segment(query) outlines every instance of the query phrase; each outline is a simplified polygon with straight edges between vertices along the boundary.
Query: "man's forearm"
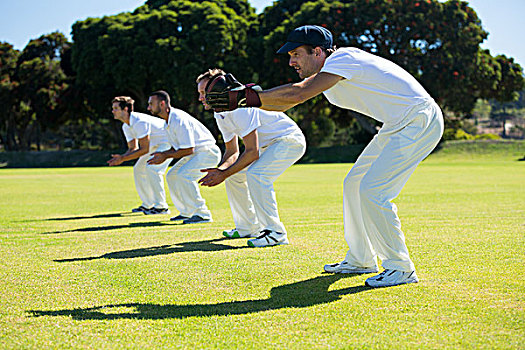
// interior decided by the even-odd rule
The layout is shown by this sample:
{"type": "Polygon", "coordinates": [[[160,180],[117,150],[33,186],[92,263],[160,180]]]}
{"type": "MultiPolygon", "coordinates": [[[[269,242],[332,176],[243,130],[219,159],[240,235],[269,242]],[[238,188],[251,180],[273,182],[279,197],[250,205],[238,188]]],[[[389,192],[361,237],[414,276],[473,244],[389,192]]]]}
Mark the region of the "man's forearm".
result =
{"type": "Polygon", "coordinates": [[[182,157],[190,155],[194,153],[194,148],[189,148],[174,150],[176,149],[171,148],[171,149],[161,152],[166,158],[182,158],[182,157]]]}
{"type": "Polygon", "coordinates": [[[148,153],[148,151],[144,149],[139,148],[137,149],[132,150],[128,149],[125,153],[121,155],[121,159],[122,161],[126,161],[133,160],[139,158],[144,155],[148,153]]]}
{"type": "Polygon", "coordinates": [[[320,94],[329,89],[339,82],[343,77],[334,74],[322,72],[322,73],[315,74],[299,82],[282,85],[277,87],[259,92],[259,97],[262,104],[261,108],[266,110],[283,111],[308,100],[320,94]]]}
{"type": "Polygon", "coordinates": [[[286,84],[267,90],[259,92],[259,96],[262,104],[261,109],[272,111],[285,111],[289,109],[302,102],[303,102],[299,95],[300,89],[293,86],[293,84],[286,84]]]}
{"type": "Polygon", "coordinates": [[[238,151],[237,153],[225,153],[222,160],[221,161],[220,165],[217,168],[221,170],[224,170],[232,166],[237,160],[239,156],[239,155],[238,151]]]}
{"type": "Polygon", "coordinates": [[[222,164],[220,168],[223,172],[226,177],[228,177],[242,170],[251,164],[259,158],[259,152],[258,148],[253,150],[245,150],[232,165],[222,170],[222,164]]]}

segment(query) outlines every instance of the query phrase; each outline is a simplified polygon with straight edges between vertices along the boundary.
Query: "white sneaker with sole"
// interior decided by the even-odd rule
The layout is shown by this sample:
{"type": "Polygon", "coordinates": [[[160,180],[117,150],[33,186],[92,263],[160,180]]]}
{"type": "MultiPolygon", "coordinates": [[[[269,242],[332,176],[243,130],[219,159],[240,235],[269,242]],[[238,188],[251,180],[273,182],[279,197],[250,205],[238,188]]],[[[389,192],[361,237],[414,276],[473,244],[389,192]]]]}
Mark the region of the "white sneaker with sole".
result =
{"type": "Polygon", "coordinates": [[[262,230],[260,235],[256,238],[248,240],[247,244],[251,247],[262,247],[289,244],[289,242],[287,238],[287,234],[270,230],[262,230]]]}
{"type": "Polygon", "coordinates": [[[416,283],[419,281],[415,272],[415,271],[406,272],[397,270],[386,269],[380,274],[369,278],[365,281],[365,285],[376,288],[379,287],[388,287],[393,286],[410,283],[416,283]]]}
{"type": "Polygon", "coordinates": [[[329,264],[324,266],[324,271],[330,273],[339,273],[356,274],[360,274],[375,273],[379,271],[377,267],[360,267],[351,265],[345,261],[341,261],[343,262],[333,264],[329,264]]]}
{"type": "Polygon", "coordinates": [[[222,233],[224,237],[229,238],[242,238],[257,237],[257,235],[253,234],[254,235],[250,234],[244,235],[239,232],[235,227],[234,229],[230,230],[224,230],[222,233]]]}

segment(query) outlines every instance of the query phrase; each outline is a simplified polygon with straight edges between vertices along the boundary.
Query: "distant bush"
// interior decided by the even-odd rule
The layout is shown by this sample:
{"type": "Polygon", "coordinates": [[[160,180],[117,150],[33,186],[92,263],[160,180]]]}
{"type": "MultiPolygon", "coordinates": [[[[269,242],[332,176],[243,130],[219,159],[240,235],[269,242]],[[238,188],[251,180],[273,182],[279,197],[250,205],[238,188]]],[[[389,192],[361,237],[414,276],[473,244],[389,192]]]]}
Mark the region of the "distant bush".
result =
{"type": "Polygon", "coordinates": [[[473,140],[474,136],[468,133],[461,129],[458,129],[446,128],[443,135],[443,140],[449,141],[452,140],[473,140]]]}
{"type": "Polygon", "coordinates": [[[455,135],[455,140],[470,140],[474,139],[474,136],[468,133],[461,129],[457,129],[455,135]]]}
{"type": "Polygon", "coordinates": [[[501,138],[499,135],[490,133],[486,133],[488,134],[483,134],[475,135],[474,138],[476,140],[500,140],[501,138]]]}
{"type": "Polygon", "coordinates": [[[443,140],[447,141],[462,140],[500,140],[501,138],[499,135],[490,133],[484,134],[473,135],[467,132],[462,129],[458,129],[446,128],[443,135],[443,140]]]}
{"type": "Polygon", "coordinates": [[[454,140],[456,130],[448,128],[447,127],[444,131],[442,138],[445,141],[454,140]]]}

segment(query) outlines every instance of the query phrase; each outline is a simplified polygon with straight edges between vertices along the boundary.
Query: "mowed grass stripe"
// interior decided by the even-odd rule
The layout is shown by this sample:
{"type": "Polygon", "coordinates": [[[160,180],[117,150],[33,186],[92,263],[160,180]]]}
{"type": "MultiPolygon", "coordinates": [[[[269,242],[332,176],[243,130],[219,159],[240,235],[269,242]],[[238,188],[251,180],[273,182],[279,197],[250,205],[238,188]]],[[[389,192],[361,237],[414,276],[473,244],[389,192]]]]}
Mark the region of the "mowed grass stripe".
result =
{"type": "Polygon", "coordinates": [[[422,162],[396,201],[410,251],[421,280],[419,284],[374,290],[362,286],[367,276],[335,276],[322,273],[322,265],[343,260],[347,247],[343,237],[342,212],[342,181],[352,164],[293,165],[275,184],[281,217],[289,232],[290,245],[263,249],[247,249],[245,240],[221,240],[221,230],[234,227],[223,185],[202,191],[214,216],[214,223],[188,226],[171,223],[168,216],[149,216],[127,213],[140,202],[134,190],[131,168],[0,169],[0,347],[5,348],[275,348],[303,349],[390,348],[520,348],[524,341],[524,280],[520,276],[525,243],[525,164],[505,156],[442,156],[437,154],[422,162]]]}

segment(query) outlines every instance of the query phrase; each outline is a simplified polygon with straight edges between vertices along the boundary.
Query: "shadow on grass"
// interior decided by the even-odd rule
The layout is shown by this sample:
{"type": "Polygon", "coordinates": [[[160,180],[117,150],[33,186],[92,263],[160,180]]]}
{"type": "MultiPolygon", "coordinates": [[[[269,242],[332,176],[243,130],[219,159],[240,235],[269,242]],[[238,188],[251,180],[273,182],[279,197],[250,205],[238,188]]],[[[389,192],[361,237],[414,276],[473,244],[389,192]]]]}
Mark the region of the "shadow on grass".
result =
{"type": "Polygon", "coordinates": [[[215,243],[228,239],[226,238],[218,238],[204,241],[184,242],[171,245],[166,245],[144,248],[120,251],[108,253],[99,256],[63,259],[55,259],[54,262],[67,262],[86,261],[102,259],[126,259],[162,255],[185,252],[192,252],[197,251],[204,252],[230,250],[249,248],[248,246],[233,246],[215,243]]]}
{"type": "Polygon", "coordinates": [[[161,226],[177,226],[182,225],[182,223],[162,222],[141,222],[139,223],[133,223],[118,225],[98,226],[79,228],[68,230],[59,231],[43,232],[40,234],[56,234],[76,232],[94,232],[101,231],[114,230],[128,228],[154,227],[161,226]]]}
{"type": "Polygon", "coordinates": [[[144,215],[143,213],[142,213],[120,212],[122,213],[115,213],[101,214],[86,216],[77,216],[67,217],[49,218],[43,220],[45,221],[67,221],[71,220],[90,219],[108,218],[121,217],[144,215]]]}
{"type": "Polygon", "coordinates": [[[302,308],[339,301],[343,295],[353,294],[372,289],[365,286],[356,286],[338,290],[328,291],[330,285],[347,275],[324,275],[298,282],[272,288],[270,298],[266,299],[237,301],[212,304],[200,304],[178,305],[168,304],[164,305],[147,303],[133,303],[113,304],[88,308],[65,309],[53,311],[27,310],[31,317],[52,316],[64,316],[71,317],[76,320],[103,320],[142,319],[153,320],[177,318],[240,315],[289,308],[302,308]]]}

